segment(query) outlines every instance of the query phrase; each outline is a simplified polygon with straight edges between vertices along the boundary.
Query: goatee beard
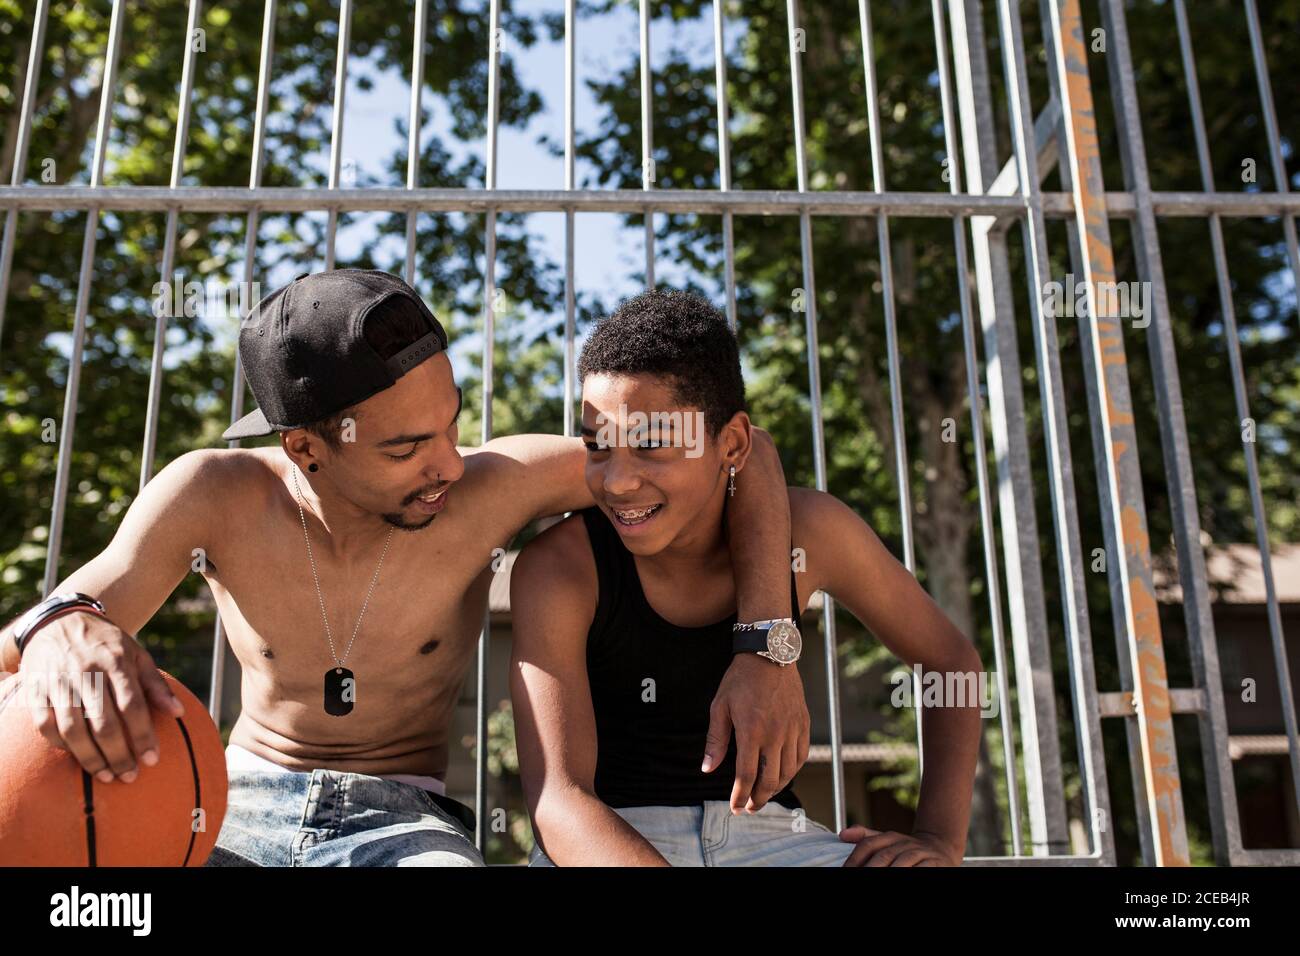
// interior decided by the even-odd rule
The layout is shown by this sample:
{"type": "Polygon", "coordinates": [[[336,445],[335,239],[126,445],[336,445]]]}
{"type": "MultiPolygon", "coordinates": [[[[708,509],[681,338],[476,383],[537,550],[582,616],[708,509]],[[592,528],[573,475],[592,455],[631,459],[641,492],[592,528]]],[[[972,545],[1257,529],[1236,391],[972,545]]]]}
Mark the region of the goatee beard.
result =
{"type": "Polygon", "coordinates": [[[383,520],[394,527],[407,532],[415,532],[428,527],[434,520],[437,516],[437,514],[430,515],[427,519],[417,523],[406,522],[400,513],[388,513],[382,515],[383,520]]]}

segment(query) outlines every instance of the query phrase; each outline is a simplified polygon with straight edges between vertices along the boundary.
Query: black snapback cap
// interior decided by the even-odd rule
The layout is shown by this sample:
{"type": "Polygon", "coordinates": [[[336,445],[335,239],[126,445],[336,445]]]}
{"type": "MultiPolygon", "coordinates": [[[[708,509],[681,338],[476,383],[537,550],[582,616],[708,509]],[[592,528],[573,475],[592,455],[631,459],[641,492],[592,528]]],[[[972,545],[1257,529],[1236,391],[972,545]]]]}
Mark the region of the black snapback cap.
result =
{"type": "Polygon", "coordinates": [[[263,298],[241,323],[238,348],[244,372],[259,407],[228,427],[221,437],[228,440],[259,436],[308,425],[346,409],[395,384],[403,374],[449,346],[446,332],[415,290],[398,276],[378,270],[344,269],[299,275],[294,281],[263,298]],[[365,323],[373,308],[397,296],[410,301],[428,323],[428,332],[390,359],[383,359],[364,337],[365,323]]]}

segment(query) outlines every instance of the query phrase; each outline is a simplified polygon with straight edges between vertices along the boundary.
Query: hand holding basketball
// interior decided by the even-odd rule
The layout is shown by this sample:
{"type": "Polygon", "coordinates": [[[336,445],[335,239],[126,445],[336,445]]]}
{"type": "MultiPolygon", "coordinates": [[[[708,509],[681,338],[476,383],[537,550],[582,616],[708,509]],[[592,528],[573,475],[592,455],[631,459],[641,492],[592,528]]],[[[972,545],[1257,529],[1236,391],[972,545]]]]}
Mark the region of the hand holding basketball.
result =
{"type": "Polygon", "coordinates": [[[130,782],[139,769],[138,760],[149,766],[158,761],[158,742],[150,713],[150,704],[178,718],[185,710],[170,690],[147,651],[132,637],[104,618],[92,613],[70,613],[41,628],[27,643],[19,671],[36,694],[44,694],[51,706],[30,709],[36,730],[52,745],[70,751],[84,770],[106,783],[118,777],[130,782]],[[105,706],[90,715],[74,698],[78,695],[58,692],[88,685],[102,684],[106,698],[116,706],[105,706]]]}

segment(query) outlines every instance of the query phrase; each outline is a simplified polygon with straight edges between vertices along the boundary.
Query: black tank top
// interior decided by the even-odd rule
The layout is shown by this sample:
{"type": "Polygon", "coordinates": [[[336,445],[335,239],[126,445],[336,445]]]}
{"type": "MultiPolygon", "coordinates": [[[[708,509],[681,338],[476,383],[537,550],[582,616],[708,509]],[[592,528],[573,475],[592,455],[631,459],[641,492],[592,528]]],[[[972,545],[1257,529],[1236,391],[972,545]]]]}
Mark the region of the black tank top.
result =
{"type": "MultiPolygon", "coordinates": [[[[597,733],[598,753],[594,784],[596,795],[610,807],[697,805],[710,800],[729,801],[735,778],[736,748],[734,733],[724,762],[708,774],[701,772],[711,703],[732,660],[732,627],[738,615],[699,628],[674,625],[657,615],[644,596],[634,558],[607,517],[595,506],[581,512],[591,544],[599,581],[598,603],[587,641],[586,659],[597,733]]],[[[802,806],[789,786],[771,799],[791,810],[802,806]]],[[[791,571],[791,615],[797,622],[801,611],[791,571]]]]}

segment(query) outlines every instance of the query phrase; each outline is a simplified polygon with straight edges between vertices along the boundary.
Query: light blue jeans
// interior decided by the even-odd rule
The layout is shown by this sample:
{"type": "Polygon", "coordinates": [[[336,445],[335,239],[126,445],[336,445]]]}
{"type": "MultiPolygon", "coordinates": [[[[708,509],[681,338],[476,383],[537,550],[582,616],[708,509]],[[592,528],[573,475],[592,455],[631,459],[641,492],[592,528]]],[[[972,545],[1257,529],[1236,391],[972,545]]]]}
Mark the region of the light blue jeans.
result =
{"type": "Polygon", "coordinates": [[[484,866],[468,825],[437,801],[446,800],[413,785],[357,773],[317,770],[305,772],[230,771],[228,807],[218,839],[206,866],[484,866]]]}
{"type": "MultiPolygon", "coordinates": [[[[856,845],[841,841],[836,833],[805,816],[802,810],[791,810],[771,801],[755,814],[733,815],[727,801],[707,801],[701,805],[676,807],[666,806],[615,808],[615,812],[646,838],[672,866],[841,866],[856,845]]],[[[534,848],[529,866],[555,866],[539,848],[534,848]]]]}

